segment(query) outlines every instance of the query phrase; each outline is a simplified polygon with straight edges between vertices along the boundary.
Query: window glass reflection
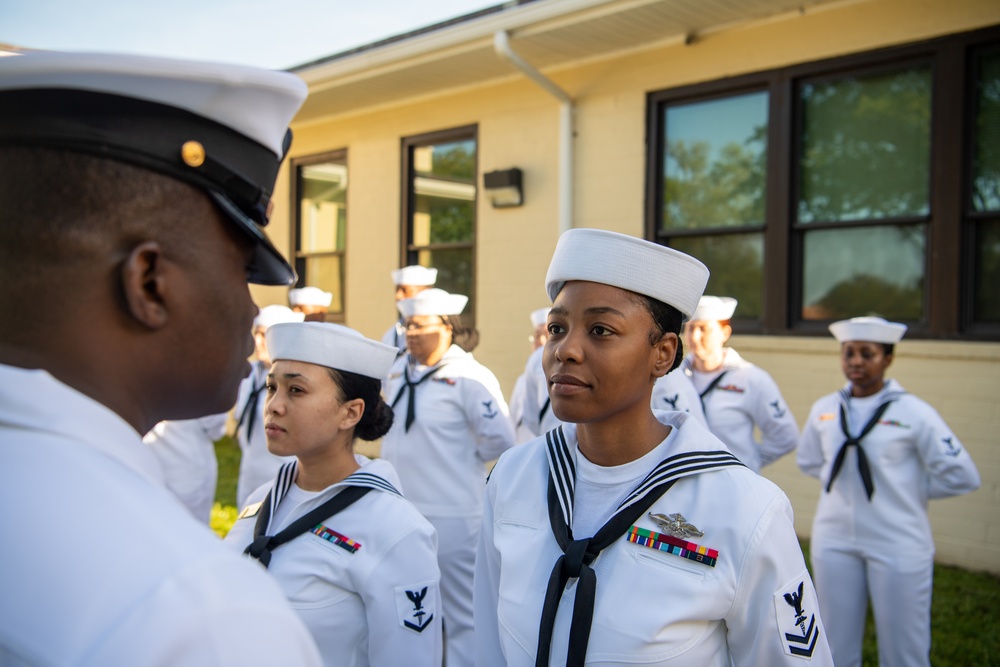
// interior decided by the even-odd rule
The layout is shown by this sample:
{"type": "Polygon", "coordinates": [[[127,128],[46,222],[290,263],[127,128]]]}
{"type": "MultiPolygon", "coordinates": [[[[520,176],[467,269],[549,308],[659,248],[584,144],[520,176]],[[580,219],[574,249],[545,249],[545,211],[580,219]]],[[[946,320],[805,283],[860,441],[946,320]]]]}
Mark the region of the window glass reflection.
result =
{"type": "Polygon", "coordinates": [[[997,288],[1000,283],[1000,221],[978,223],[977,230],[974,294],[974,310],[975,320],[979,322],[1000,322],[1000,299],[997,288]]]}
{"type": "Polygon", "coordinates": [[[727,98],[668,107],[665,112],[665,132],[664,179],[662,229],[701,229],[763,225],[766,174],[768,94],[764,91],[727,98]]]}
{"type": "Polygon", "coordinates": [[[300,167],[300,224],[299,251],[306,253],[341,251],[345,248],[346,214],[347,167],[345,163],[330,162],[300,167]]]}
{"type": "Polygon", "coordinates": [[[697,258],[710,267],[711,273],[705,294],[735,297],[739,302],[735,317],[742,319],[760,319],[763,313],[762,293],[763,259],[763,234],[746,234],[718,235],[695,237],[676,237],[671,240],[670,246],[697,258]]]}
{"type": "Polygon", "coordinates": [[[930,67],[917,67],[889,73],[809,83],[802,86],[800,93],[802,120],[798,221],[802,223],[916,216],[929,214],[931,75],[930,67]]]}
{"type": "Polygon", "coordinates": [[[892,226],[810,231],[804,236],[803,302],[802,317],[807,320],[839,319],[867,315],[878,315],[889,319],[915,321],[923,318],[923,293],[925,278],[925,233],[923,225],[892,226]]]}
{"type": "Polygon", "coordinates": [[[306,285],[321,286],[324,290],[332,293],[333,297],[329,309],[331,313],[342,313],[344,308],[343,303],[343,282],[344,276],[343,257],[340,255],[312,256],[305,265],[304,277],[306,285]]]}
{"type": "Polygon", "coordinates": [[[472,283],[472,250],[468,248],[456,248],[454,249],[421,250],[418,254],[418,264],[425,266],[431,266],[437,268],[438,272],[435,286],[449,292],[469,296],[469,301],[462,313],[464,322],[472,324],[472,317],[475,312],[474,293],[472,283]]]}
{"type": "Polygon", "coordinates": [[[975,126],[974,158],[972,192],[973,208],[978,211],[1000,211],[1000,54],[993,54],[979,58],[979,75],[977,81],[977,104],[975,126]]]}

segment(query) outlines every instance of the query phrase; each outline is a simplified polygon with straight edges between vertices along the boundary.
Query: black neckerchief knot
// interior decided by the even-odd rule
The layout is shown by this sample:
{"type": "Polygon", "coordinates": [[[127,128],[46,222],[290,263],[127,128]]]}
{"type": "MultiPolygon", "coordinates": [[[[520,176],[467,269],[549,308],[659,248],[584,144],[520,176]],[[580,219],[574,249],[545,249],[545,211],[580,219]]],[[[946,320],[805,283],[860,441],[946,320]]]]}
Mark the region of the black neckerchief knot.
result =
{"type": "Polygon", "coordinates": [[[407,433],[416,417],[416,408],[415,403],[416,387],[431,377],[444,367],[445,364],[438,364],[432,368],[416,381],[411,381],[408,371],[408,365],[404,369],[404,384],[400,389],[390,406],[392,409],[396,406],[405,391],[408,393],[407,402],[407,413],[404,424],[407,433]]]}
{"type": "Polygon", "coordinates": [[[279,471],[277,481],[262,502],[254,529],[254,540],[244,549],[244,554],[259,561],[266,569],[269,565],[273,550],[315,527],[339,512],[345,509],[372,490],[374,486],[346,486],[324,503],[300,517],[276,534],[266,535],[272,514],[294,481],[297,469],[294,461],[283,465],[279,471]]]}
{"type": "Polygon", "coordinates": [[[841,430],[846,439],[839,449],[834,461],[826,488],[826,492],[830,492],[834,481],[840,472],[847,452],[851,446],[857,449],[858,468],[869,502],[874,492],[874,485],[870,465],[866,454],[861,444],[862,439],[875,427],[889,406],[898,396],[894,395],[881,404],[857,436],[852,436],[847,422],[847,409],[845,403],[849,399],[842,397],[839,414],[841,430]]]}

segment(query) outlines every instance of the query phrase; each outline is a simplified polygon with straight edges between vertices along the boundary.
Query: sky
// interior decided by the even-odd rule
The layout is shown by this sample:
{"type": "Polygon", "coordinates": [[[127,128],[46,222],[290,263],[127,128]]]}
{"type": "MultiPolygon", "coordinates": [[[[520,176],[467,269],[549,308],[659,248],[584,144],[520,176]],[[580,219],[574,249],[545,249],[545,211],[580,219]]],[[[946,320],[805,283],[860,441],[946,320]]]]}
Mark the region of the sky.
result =
{"type": "Polygon", "coordinates": [[[285,70],[336,53],[499,4],[503,0],[171,0],[156,2],[141,0],[0,0],[0,42],[22,47],[74,51],[130,53],[233,63],[285,70]]]}

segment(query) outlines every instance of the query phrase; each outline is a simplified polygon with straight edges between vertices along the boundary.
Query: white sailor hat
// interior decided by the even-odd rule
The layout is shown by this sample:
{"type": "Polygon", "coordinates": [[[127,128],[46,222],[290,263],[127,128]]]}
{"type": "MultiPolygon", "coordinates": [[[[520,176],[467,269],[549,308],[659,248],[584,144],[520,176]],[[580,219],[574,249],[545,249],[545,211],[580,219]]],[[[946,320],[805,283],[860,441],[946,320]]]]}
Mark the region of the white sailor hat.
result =
{"type": "Polygon", "coordinates": [[[896,344],[902,339],[907,329],[906,324],[890,322],[880,317],[865,316],[852,318],[835,322],[828,326],[831,333],[839,343],[850,341],[863,341],[887,344],[896,344]]]}
{"type": "Polygon", "coordinates": [[[296,312],[285,306],[281,305],[269,305],[261,308],[253,323],[253,329],[260,327],[268,329],[272,326],[281,323],[295,323],[302,322],[305,317],[304,313],[296,312]]]}
{"type": "Polygon", "coordinates": [[[381,381],[388,373],[397,356],[398,348],[368,339],[358,332],[346,326],[331,323],[311,322],[277,324],[267,330],[266,336],[267,346],[272,360],[299,361],[358,374],[381,381]]]}
{"type": "Polygon", "coordinates": [[[727,321],[731,319],[738,303],[736,299],[729,297],[703,296],[699,301],[697,307],[690,317],[689,321],[727,321]]]}
{"type": "Polygon", "coordinates": [[[677,309],[687,316],[693,311],[707,284],[709,272],[706,266],[695,258],[670,248],[630,236],[598,229],[572,229],[563,233],[558,240],[546,277],[546,290],[553,302],[566,281],[590,281],[609,285],[654,298],[677,309]]]}
{"type": "Polygon", "coordinates": [[[545,324],[546,323],[548,314],[550,310],[549,306],[544,308],[536,309],[530,313],[530,320],[533,327],[536,328],[545,324]]]}
{"type": "Polygon", "coordinates": [[[332,301],[333,295],[331,292],[326,292],[317,287],[311,286],[300,288],[290,290],[288,296],[289,302],[293,307],[298,305],[305,306],[319,306],[329,308],[332,301]]]}
{"type": "Polygon", "coordinates": [[[413,297],[400,300],[397,304],[397,308],[403,317],[422,316],[442,316],[457,315],[462,312],[468,301],[467,295],[451,294],[444,290],[436,288],[432,288],[421,292],[413,297]]]}
{"type": "Polygon", "coordinates": [[[90,154],[125,162],[177,178],[202,189],[256,246],[248,271],[248,282],[275,285],[294,284],[295,272],[260,229],[267,224],[271,196],[278,170],[292,140],[288,125],[307,94],[306,84],[293,74],[240,66],[118,54],[63,53],[38,51],[0,59],[0,145],[42,146],[90,154]]]}
{"type": "Polygon", "coordinates": [[[431,286],[435,284],[438,272],[436,268],[430,268],[418,265],[410,265],[391,272],[392,279],[395,285],[431,286]]]}

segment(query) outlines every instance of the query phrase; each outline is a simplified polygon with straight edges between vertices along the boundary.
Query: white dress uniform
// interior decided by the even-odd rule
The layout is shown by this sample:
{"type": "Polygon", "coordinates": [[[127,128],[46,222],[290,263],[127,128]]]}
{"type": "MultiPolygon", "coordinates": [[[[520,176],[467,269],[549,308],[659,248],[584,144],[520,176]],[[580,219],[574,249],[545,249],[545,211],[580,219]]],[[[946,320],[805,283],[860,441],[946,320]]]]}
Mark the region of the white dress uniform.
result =
{"type": "Polygon", "coordinates": [[[525,402],[525,389],[527,378],[523,372],[516,380],[508,402],[510,420],[515,432],[515,442],[520,444],[536,437],[523,423],[523,418],[525,402]]]}
{"type": "Polygon", "coordinates": [[[401,321],[396,321],[383,335],[380,342],[384,344],[396,347],[401,355],[406,352],[406,332],[401,321]]]}
{"type": "MultiPolygon", "coordinates": [[[[739,464],[707,429],[687,413],[656,411],[656,418],[672,427],[671,434],[649,454],[633,462],[610,468],[593,465],[579,453],[574,423],[536,440],[505,453],[491,473],[476,567],[475,605],[477,666],[535,666],[543,603],[552,566],[562,554],[550,524],[547,497],[551,466],[571,466],[568,495],[560,482],[560,501],[567,504],[574,536],[592,535],[653,469],[670,469],[663,463],[685,460],[698,465],[728,458],[729,465],[681,476],[625,534],[602,551],[592,563],[597,579],[591,631],[586,655],[588,666],[647,665],[767,666],[808,664],[833,665],[812,586],[793,528],[791,505],[778,487],[739,464]],[[705,534],[681,549],[667,543],[649,514],[678,515],[705,534]],[[705,457],[706,450],[716,450],[721,457],[705,457]]],[[[565,665],[578,579],[572,579],[562,594],[552,633],[550,665],[565,665]]]]}
{"type": "Polygon", "coordinates": [[[282,457],[271,454],[267,448],[264,426],[265,405],[267,397],[266,382],[269,367],[255,360],[250,375],[241,382],[234,411],[234,417],[237,422],[236,438],[241,451],[241,456],[236,496],[237,507],[243,507],[251,493],[261,486],[273,480],[278,470],[283,464],[293,461],[295,457],[282,457]]]}
{"type": "Polygon", "coordinates": [[[0,665],[99,666],[321,664],[305,625],[290,609],[274,582],[256,567],[231,554],[207,527],[196,522],[165,486],[159,464],[134,429],[109,409],[40,371],[0,366],[0,523],[9,536],[0,575],[0,665]]]}
{"type": "Polygon", "coordinates": [[[526,378],[524,390],[524,404],[521,424],[536,437],[554,429],[562,423],[556,418],[551,409],[548,391],[548,383],[544,373],[542,362],[544,346],[534,350],[527,360],[523,374],[526,378]]]}
{"type": "Polygon", "coordinates": [[[434,529],[399,492],[396,472],[388,462],[355,456],[361,468],[342,481],[314,494],[294,486],[295,462],[282,470],[275,481],[255,491],[225,541],[242,552],[254,539],[254,530],[261,501],[276,486],[267,534],[274,534],[349,486],[366,486],[374,489],[350,506],[273,551],[268,569],[309,628],[328,667],[396,666],[401,665],[440,667],[442,658],[437,541],[434,529]]]}
{"type": "Polygon", "coordinates": [[[482,517],[486,464],[514,445],[513,431],[499,383],[493,373],[456,345],[452,345],[434,369],[410,366],[410,355],[400,356],[391,370],[383,393],[394,406],[395,417],[393,425],[382,441],[381,454],[399,473],[403,493],[434,526],[438,533],[442,599],[446,636],[446,657],[449,667],[459,667],[472,664],[472,583],[477,535],[482,517]],[[407,431],[408,393],[415,389],[414,405],[416,416],[407,431]],[[433,376],[406,390],[404,369],[414,383],[433,371],[433,376]]]}
{"type": "Polygon", "coordinates": [[[709,428],[741,461],[755,472],[795,449],[799,434],[797,423],[775,382],[767,372],[744,359],[732,348],[726,348],[722,366],[709,374],[695,371],[689,355],[680,368],[689,373],[696,389],[703,398],[702,403],[709,428]],[[761,431],[761,440],[757,442],[754,431],[755,426],[761,431]],[[721,379],[712,386],[721,374],[721,379]]]}
{"type": "Polygon", "coordinates": [[[678,411],[689,413],[702,424],[707,426],[707,422],[700,397],[690,377],[683,368],[679,367],[658,379],[654,385],[651,397],[651,406],[653,410],[678,411]]]}
{"type": "Polygon", "coordinates": [[[197,519],[207,524],[210,520],[215,497],[218,473],[218,463],[213,444],[225,434],[228,413],[223,413],[190,420],[161,421],[143,437],[143,441],[149,446],[162,466],[167,486],[197,519]]]}
{"type": "Polygon", "coordinates": [[[930,612],[934,547],[927,511],[928,500],[968,493],[980,487],[980,477],[972,458],[935,410],[922,400],[906,393],[895,380],[887,380],[881,392],[866,398],[850,397],[851,385],[818,400],[810,410],[796,457],[802,471],[821,480],[826,490],[834,461],[846,439],[840,424],[840,407],[845,404],[849,430],[856,436],[884,402],[893,401],[860,443],[869,463],[873,492],[870,499],[859,471],[856,447],[849,447],[829,491],[821,494],[812,530],[811,553],[822,612],[827,619],[839,619],[830,625],[831,645],[839,667],[859,666],[869,594],[879,633],[879,664],[885,667],[929,665],[930,635],[930,612]]]}

